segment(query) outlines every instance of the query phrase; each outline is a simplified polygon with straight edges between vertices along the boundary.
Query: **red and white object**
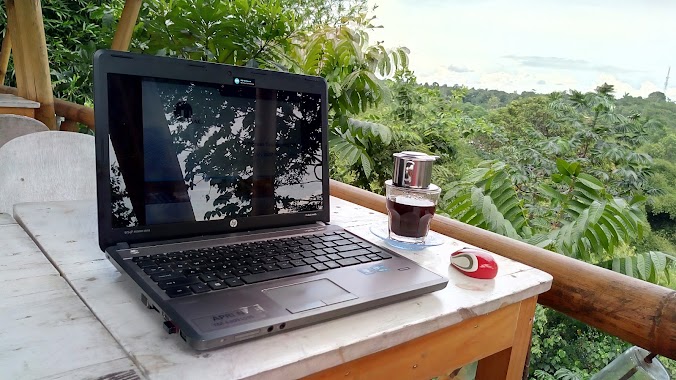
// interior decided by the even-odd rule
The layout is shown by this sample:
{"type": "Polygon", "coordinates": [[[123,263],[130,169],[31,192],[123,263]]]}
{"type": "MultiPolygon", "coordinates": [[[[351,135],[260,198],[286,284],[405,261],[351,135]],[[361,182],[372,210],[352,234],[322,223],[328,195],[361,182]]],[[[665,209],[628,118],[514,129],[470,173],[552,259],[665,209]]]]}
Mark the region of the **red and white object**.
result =
{"type": "Polygon", "coordinates": [[[492,255],[487,251],[477,248],[466,247],[456,251],[451,254],[451,265],[467,276],[480,279],[491,279],[497,276],[498,266],[492,255]]]}

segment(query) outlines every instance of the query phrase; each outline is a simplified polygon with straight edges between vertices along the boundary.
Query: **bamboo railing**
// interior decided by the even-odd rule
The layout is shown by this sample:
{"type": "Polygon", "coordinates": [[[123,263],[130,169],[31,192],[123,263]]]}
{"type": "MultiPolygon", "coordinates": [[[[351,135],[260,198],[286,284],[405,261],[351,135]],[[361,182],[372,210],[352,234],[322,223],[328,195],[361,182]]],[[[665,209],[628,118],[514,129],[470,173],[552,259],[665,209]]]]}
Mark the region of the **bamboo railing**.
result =
{"type": "MultiPolygon", "coordinates": [[[[553,277],[552,289],[538,297],[538,303],[556,310],[626,341],[668,358],[676,359],[676,291],[611,271],[463,223],[443,216],[435,215],[431,227],[435,231],[550,273],[553,277]]],[[[385,197],[331,179],[331,195],[386,214],[385,197]]]]}

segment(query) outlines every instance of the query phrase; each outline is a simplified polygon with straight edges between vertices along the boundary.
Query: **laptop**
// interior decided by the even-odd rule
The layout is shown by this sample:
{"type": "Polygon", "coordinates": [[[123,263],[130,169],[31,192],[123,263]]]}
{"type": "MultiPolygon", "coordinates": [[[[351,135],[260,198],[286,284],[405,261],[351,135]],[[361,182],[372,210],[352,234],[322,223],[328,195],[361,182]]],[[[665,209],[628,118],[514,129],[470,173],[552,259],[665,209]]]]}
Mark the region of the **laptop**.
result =
{"type": "Polygon", "coordinates": [[[112,51],[98,51],[94,59],[98,228],[99,244],[108,259],[137,285],[141,302],[158,315],[158,322],[168,333],[175,333],[195,350],[205,350],[279,333],[445,288],[448,280],[387,249],[374,245],[330,223],[328,150],[327,85],[323,78],[242,67],[112,51]]]}

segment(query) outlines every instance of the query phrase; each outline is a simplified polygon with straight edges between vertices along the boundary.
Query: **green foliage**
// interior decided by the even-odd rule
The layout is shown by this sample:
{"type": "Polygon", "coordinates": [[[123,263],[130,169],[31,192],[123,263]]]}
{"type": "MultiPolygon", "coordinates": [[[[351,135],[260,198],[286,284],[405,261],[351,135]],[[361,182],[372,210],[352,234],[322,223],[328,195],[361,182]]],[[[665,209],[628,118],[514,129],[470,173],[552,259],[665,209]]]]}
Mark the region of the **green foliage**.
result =
{"type": "MultiPolygon", "coordinates": [[[[388,92],[383,81],[375,75],[386,77],[407,66],[408,50],[404,48],[388,50],[379,42],[370,44],[367,31],[376,27],[373,23],[374,17],[368,16],[364,1],[306,0],[299,3],[287,0],[261,1],[257,0],[219,1],[177,0],[171,1],[153,0],[144,6],[137,29],[138,49],[150,53],[239,65],[248,65],[320,76],[326,79],[328,86],[329,121],[331,133],[332,159],[336,163],[331,170],[332,175],[355,176],[357,185],[369,188],[374,179],[372,175],[386,173],[373,157],[392,141],[389,127],[375,123],[358,121],[353,117],[380,103],[388,92]]],[[[382,182],[378,176],[375,182],[382,182]]]]}
{"type": "Polygon", "coordinates": [[[243,65],[252,60],[272,68],[275,62],[280,62],[286,50],[290,49],[292,35],[298,30],[298,21],[295,13],[280,0],[267,1],[241,0],[236,1],[202,0],[154,0],[145,3],[135,37],[140,41],[139,48],[152,54],[176,56],[197,60],[211,61],[239,65],[243,65]]]}
{"type": "Polygon", "coordinates": [[[329,89],[329,105],[331,112],[332,127],[338,127],[344,132],[347,128],[347,120],[351,117],[367,110],[382,101],[386,90],[382,81],[376,77],[376,73],[382,76],[392,75],[397,69],[406,67],[408,60],[408,50],[404,48],[388,50],[379,42],[374,45],[369,44],[367,29],[373,29],[372,19],[362,13],[349,23],[342,24],[336,27],[326,26],[317,29],[303,39],[302,43],[289,53],[289,62],[294,70],[302,73],[321,76],[327,80],[329,89]]]}
{"type": "Polygon", "coordinates": [[[372,138],[368,144],[361,144],[366,155],[371,158],[374,165],[369,178],[357,154],[357,147],[346,149],[351,145],[350,136],[356,133],[350,125],[346,134],[346,128],[334,128],[334,134],[342,134],[343,141],[339,146],[337,139],[332,147],[340,149],[332,174],[339,179],[376,192],[382,192],[384,181],[391,178],[392,154],[404,150],[421,151],[439,156],[433,172],[433,181],[437,183],[446,183],[457,178],[465,167],[480,161],[469,144],[461,140],[464,129],[481,129],[481,123],[463,115],[458,107],[465,92],[460,88],[449,97],[443,97],[438,88],[423,88],[417,85],[413,73],[405,69],[396,71],[393,82],[388,80],[384,94],[391,94],[377,110],[370,110],[359,117],[382,127],[386,126],[391,132],[392,138],[390,142],[372,138]],[[354,162],[353,166],[346,163],[354,162]]]}
{"type": "Polygon", "coordinates": [[[449,184],[441,206],[450,216],[463,222],[483,228],[573,257],[593,261],[611,255],[618,244],[629,243],[632,239],[641,237],[643,230],[641,203],[644,199],[637,197],[627,200],[611,196],[600,181],[592,176],[581,172],[581,164],[557,160],[557,173],[552,175],[553,186],[542,184],[535,198],[540,200],[540,204],[525,208],[525,200],[517,191],[507,166],[500,162],[487,162],[472,170],[461,181],[449,184]]]}
{"type": "Polygon", "coordinates": [[[651,128],[652,121],[641,120],[640,116],[636,115],[625,116],[616,112],[615,102],[612,96],[613,86],[604,84],[592,92],[584,94],[573,90],[569,96],[558,96],[550,105],[558,118],[558,122],[572,127],[574,131],[570,139],[570,148],[577,160],[593,168],[592,172],[600,178],[607,176],[614,186],[615,193],[629,194],[654,191],[648,185],[647,180],[651,173],[650,166],[652,159],[648,154],[635,153],[635,148],[644,141],[647,134],[646,130],[651,128]]]}
{"type": "Polygon", "coordinates": [[[599,371],[629,346],[628,344],[553,310],[537,305],[533,327],[533,332],[530,365],[530,374],[537,379],[572,379],[577,378],[586,379],[599,371]]]}
{"type": "Polygon", "coordinates": [[[611,255],[618,244],[631,242],[632,239],[641,238],[644,230],[641,205],[646,198],[637,196],[627,199],[612,196],[599,180],[588,174],[581,172],[581,165],[577,163],[568,163],[562,160],[557,160],[557,168],[559,172],[552,175],[552,180],[557,184],[558,190],[545,184],[541,185],[544,199],[550,201],[550,207],[539,216],[553,221],[553,228],[547,237],[552,240],[555,251],[588,261],[596,261],[606,253],[611,255]]]}
{"type": "Polygon", "coordinates": [[[652,251],[628,257],[617,258],[596,264],[611,270],[654,283],[659,283],[660,277],[664,277],[662,281],[666,285],[670,284],[673,271],[676,269],[676,257],[667,253],[654,251],[652,251]]]}
{"type": "Polygon", "coordinates": [[[515,190],[508,173],[505,169],[506,165],[500,162],[486,162],[481,164],[479,168],[472,170],[459,182],[450,183],[445,187],[446,191],[443,200],[447,203],[443,209],[451,216],[463,222],[496,232],[515,239],[520,239],[527,234],[529,229],[526,218],[526,212],[515,190]]]}
{"type": "Polygon", "coordinates": [[[347,166],[355,166],[361,169],[356,171],[359,177],[356,181],[364,187],[368,187],[371,180],[372,174],[382,177],[388,172],[381,167],[375,168],[376,163],[372,157],[379,151],[390,144],[392,139],[392,131],[385,125],[364,121],[349,118],[347,127],[344,131],[337,127],[333,129],[331,143],[334,152],[347,166]],[[379,170],[374,172],[374,168],[379,170]]]}
{"type": "Polygon", "coordinates": [[[505,106],[492,111],[487,118],[494,126],[494,133],[470,135],[475,145],[486,152],[488,157],[502,160],[509,163],[518,174],[517,183],[526,190],[533,191],[532,184],[551,175],[556,169],[556,159],[562,159],[571,162],[578,162],[586,167],[588,172],[608,185],[608,189],[612,194],[624,196],[638,194],[653,195],[660,191],[649,181],[652,174],[652,157],[644,152],[637,152],[637,148],[647,141],[650,131],[659,125],[656,121],[642,117],[635,113],[624,115],[617,112],[610,85],[599,86],[596,91],[584,94],[573,90],[570,94],[555,93],[548,96],[522,96],[505,106]]]}

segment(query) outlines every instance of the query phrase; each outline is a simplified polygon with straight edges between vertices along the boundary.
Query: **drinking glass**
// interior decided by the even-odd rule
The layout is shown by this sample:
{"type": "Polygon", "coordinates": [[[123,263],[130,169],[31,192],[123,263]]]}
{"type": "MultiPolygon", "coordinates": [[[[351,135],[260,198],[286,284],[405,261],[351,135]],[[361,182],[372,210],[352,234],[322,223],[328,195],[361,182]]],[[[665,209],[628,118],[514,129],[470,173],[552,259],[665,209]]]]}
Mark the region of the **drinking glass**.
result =
{"type": "Polygon", "coordinates": [[[393,185],[392,180],[385,181],[386,189],[386,204],[388,212],[388,228],[389,238],[407,243],[420,244],[424,244],[429,231],[431,221],[434,215],[441,189],[437,186],[432,184],[425,188],[416,188],[402,187],[393,185]]]}

